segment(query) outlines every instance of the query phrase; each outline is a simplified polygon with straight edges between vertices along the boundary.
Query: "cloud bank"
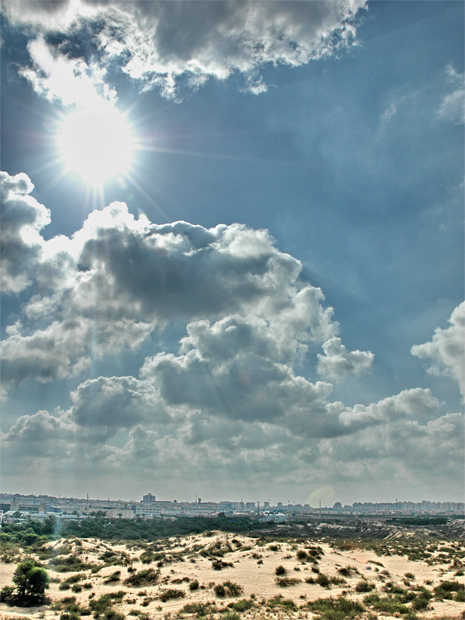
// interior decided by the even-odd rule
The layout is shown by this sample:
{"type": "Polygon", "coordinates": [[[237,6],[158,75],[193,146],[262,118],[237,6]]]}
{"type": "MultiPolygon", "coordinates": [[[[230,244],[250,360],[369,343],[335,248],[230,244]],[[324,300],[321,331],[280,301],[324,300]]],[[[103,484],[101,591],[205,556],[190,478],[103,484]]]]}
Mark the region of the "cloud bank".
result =
{"type": "MultiPolygon", "coordinates": [[[[340,480],[364,482],[371,477],[389,486],[403,480],[412,488],[428,488],[432,478],[455,493],[462,475],[459,456],[463,447],[463,414],[445,411],[429,389],[411,388],[373,403],[350,406],[331,398],[336,382],[364,374],[375,364],[373,352],[347,349],[322,291],[303,278],[301,262],[278,249],[269,233],[233,223],[208,229],[182,221],[158,226],[144,217],[135,218],[121,202],[92,213],[72,237],[59,236],[46,241],[40,233],[50,220],[49,211],[31,196],[33,186],[27,175],[0,175],[3,194],[2,215],[8,233],[2,236],[4,295],[22,295],[21,313],[9,325],[0,347],[3,389],[13,391],[20,385],[27,392],[36,382],[68,381],[68,405],[58,400],[54,409],[21,415],[3,432],[5,473],[11,481],[19,474],[12,465],[22,459],[21,477],[33,471],[52,476],[57,467],[67,476],[87,480],[96,467],[104,480],[145,479],[154,471],[170,485],[174,474],[187,485],[196,480],[228,480],[228,488],[241,488],[245,476],[251,485],[258,476],[263,486],[279,488],[340,480]],[[110,370],[119,351],[134,356],[134,372],[121,376],[110,370]],[[110,371],[93,375],[96,360],[110,371]],[[428,465],[435,462],[434,475],[428,465]]],[[[453,312],[448,330],[437,329],[431,342],[414,347],[411,352],[460,382],[463,369],[463,304],[453,312]]]]}
{"type": "MultiPolygon", "coordinates": [[[[74,55],[78,37],[90,39],[95,51],[93,60],[102,68],[114,63],[133,80],[139,81],[142,89],[159,88],[166,97],[177,97],[181,76],[190,88],[197,88],[211,78],[223,80],[236,73],[245,75],[245,88],[255,94],[266,91],[267,86],[259,72],[266,65],[286,65],[296,67],[332,54],[356,42],[356,19],[360,10],[366,6],[366,0],[299,1],[277,0],[270,2],[257,2],[253,0],[226,2],[203,0],[198,2],[127,0],[65,0],[57,2],[5,0],[4,10],[12,22],[38,31],[66,35],[58,50],[69,59],[67,43],[71,41],[74,55]]],[[[52,78],[43,65],[55,63],[55,70],[64,68],[66,61],[53,56],[52,52],[37,54],[40,43],[35,42],[29,47],[36,66],[22,71],[38,91],[50,91],[52,78]]]]}

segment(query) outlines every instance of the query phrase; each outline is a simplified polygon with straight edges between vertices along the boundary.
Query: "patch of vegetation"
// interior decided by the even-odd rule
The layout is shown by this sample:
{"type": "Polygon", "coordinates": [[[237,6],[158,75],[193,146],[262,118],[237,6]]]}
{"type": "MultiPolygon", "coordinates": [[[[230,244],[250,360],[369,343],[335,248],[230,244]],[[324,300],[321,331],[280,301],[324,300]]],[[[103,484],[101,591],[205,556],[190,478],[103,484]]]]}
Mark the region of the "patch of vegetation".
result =
{"type": "Polygon", "coordinates": [[[133,573],[126,578],[124,582],[127,585],[134,587],[146,586],[155,585],[158,581],[160,576],[160,572],[151,568],[133,573]]]}
{"type": "Polygon", "coordinates": [[[214,559],[212,562],[212,568],[215,570],[221,570],[224,568],[233,567],[233,563],[226,562],[220,559],[214,559]]]}
{"type": "Polygon", "coordinates": [[[100,569],[103,565],[92,563],[83,562],[77,554],[72,554],[65,557],[59,555],[50,559],[48,564],[50,568],[57,572],[75,572],[87,570],[100,569]]]}
{"type": "Polygon", "coordinates": [[[240,585],[230,581],[226,581],[221,584],[216,584],[213,589],[216,595],[221,598],[228,597],[234,597],[238,596],[242,593],[243,589],[240,585]]]}
{"type": "Polygon", "coordinates": [[[45,595],[45,591],[49,586],[50,579],[46,570],[38,565],[34,560],[26,560],[17,566],[12,578],[14,586],[5,586],[0,592],[0,601],[11,605],[27,607],[44,604],[47,600],[45,595]]]}
{"type": "Polygon", "coordinates": [[[276,580],[276,584],[280,587],[288,587],[298,584],[296,583],[301,583],[301,580],[297,578],[283,577],[277,577],[276,580]]]}
{"type": "Polygon", "coordinates": [[[254,601],[251,599],[243,599],[231,603],[227,606],[238,612],[242,613],[250,609],[254,606],[254,601]]]}
{"type": "Polygon", "coordinates": [[[286,574],[286,570],[283,565],[278,565],[275,570],[275,574],[278,576],[284,575],[286,574]]]}
{"type": "Polygon", "coordinates": [[[341,620],[352,619],[364,612],[365,610],[364,606],[360,603],[343,597],[337,598],[327,598],[319,599],[307,603],[306,607],[315,613],[319,614],[321,620],[341,620]]]}
{"type": "Polygon", "coordinates": [[[450,599],[454,599],[454,593],[457,593],[456,598],[459,593],[465,591],[465,585],[460,583],[456,581],[441,581],[439,585],[434,588],[434,595],[437,600],[450,599]]]}
{"type": "Polygon", "coordinates": [[[351,566],[347,566],[338,569],[338,572],[345,577],[349,577],[353,575],[354,574],[360,574],[360,573],[357,568],[351,566]]]}
{"type": "Polygon", "coordinates": [[[297,609],[295,602],[291,599],[285,599],[279,595],[278,595],[267,601],[267,606],[271,608],[282,607],[293,611],[297,609]]]}
{"type": "Polygon", "coordinates": [[[62,581],[59,586],[59,590],[63,590],[62,591],[70,589],[70,587],[82,580],[86,578],[86,575],[83,573],[79,573],[71,576],[62,581]]]}
{"type": "Polygon", "coordinates": [[[203,603],[197,602],[199,603],[188,603],[181,609],[181,613],[196,614],[197,618],[201,618],[214,613],[218,610],[213,604],[209,603],[203,603]]]}
{"type": "Polygon", "coordinates": [[[356,584],[355,588],[356,592],[366,593],[371,591],[375,588],[375,584],[371,582],[365,580],[361,580],[356,584]]]}
{"type": "Polygon", "coordinates": [[[121,572],[120,570],[114,572],[105,578],[103,582],[105,584],[109,584],[114,583],[120,580],[121,572]]]}
{"type": "Polygon", "coordinates": [[[394,596],[380,597],[377,593],[367,595],[364,599],[364,603],[368,606],[377,611],[387,612],[391,615],[396,614],[401,614],[403,615],[409,613],[409,608],[396,597],[394,596]]]}
{"type": "Polygon", "coordinates": [[[163,590],[159,593],[158,598],[163,602],[165,602],[169,600],[183,598],[185,597],[185,593],[183,590],[175,589],[167,589],[163,590]]]}
{"type": "Polygon", "coordinates": [[[189,589],[190,591],[194,591],[198,589],[199,588],[199,584],[198,580],[194,580],[189,583],[189,589]]]}
{"type": "Polygon", "coordinates": [[[118,613],[112,608],[112,604],[116,602],[117,603],[122,601],[125,595],[125,591],[117,591],[119,592],[108,593],[101,596],[97,599],[93,599],[89,601],[89,609],[93,612],[94,618],[102,618],[105,620],[120,620],[121,617],[124,620],[124,615],[118,613]]]}

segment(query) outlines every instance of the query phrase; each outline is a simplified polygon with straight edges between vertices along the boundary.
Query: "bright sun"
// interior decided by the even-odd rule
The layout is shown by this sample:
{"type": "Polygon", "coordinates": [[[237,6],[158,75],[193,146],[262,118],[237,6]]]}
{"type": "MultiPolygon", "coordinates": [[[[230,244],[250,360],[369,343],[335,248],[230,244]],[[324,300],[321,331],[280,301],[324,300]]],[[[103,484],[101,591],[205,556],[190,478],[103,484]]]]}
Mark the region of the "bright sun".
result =
{"type": "Polygon", "coordinates": [[[103,102],[101,104],[75,111],[66,117],[61,128],[58,140],[62,158],[67,170],[78,175],[88,184],[94,186],[101,186],[110,178],[123,174],[128,171],[133,155],[134,141],[130,128],[122,114],[109,103],[103,102]]]}

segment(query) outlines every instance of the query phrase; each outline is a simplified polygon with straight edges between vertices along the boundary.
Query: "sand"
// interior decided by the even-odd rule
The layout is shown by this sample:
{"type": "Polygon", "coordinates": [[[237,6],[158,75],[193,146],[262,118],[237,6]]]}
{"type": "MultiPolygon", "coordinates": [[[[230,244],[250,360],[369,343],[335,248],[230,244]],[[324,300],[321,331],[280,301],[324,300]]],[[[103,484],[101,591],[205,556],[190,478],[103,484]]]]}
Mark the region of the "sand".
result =
{"type": "MultiPolygon", "coordinates": [[[[306,602],[324,598],[344,596],[352,600],[362,602],[367,593],[355,592],[355,585],[364,579],[374,585],[373,591],[385,596],[383,589],[388,581],[406,587],[424,586],[430,591],[442,581],[449,580],[465,583],[465,578],[457,569],[461,562],[458,558],[465,550],[465,544],[454,543],[458,555],[453,566],[454,554],[448,556],[447,561],[427,564],[424,560],[411,561],[404,555],[380,556],[355,544],[346,549],[333,548],[328,540],[321,542],[313,540],[267,541],[234,534],[215,533],[209,536],[191,536],[171,538],[146,544],[146,549],[130,544],[113,544],[93,539],[71,542],[72,553],[84,561],[104,566],[97,572],[86,570],[67,572],[56,572],[47,562],[43,562],[52,580],[48,595],[53,604],[72,595],[82,607],[88,607],[89,601],[105,594],[125,591],[124,599],[112,607],[127,618],[163,618],[196,617],[180,610],[188,603],[210,603],[223,611],[230,602],[252,598],[253,607],[240,615],[245,620],[256,618],[319,618],[318,614],[302,607],[306,602]],[[152,567],[160,573],[156,585],[132,587],[123,583],[130,575],[152,567]],[[86,575],[78,584],[92,584],[78,592],[59,589],[59,582],[79,573],[86,575]],[[228,581],[233,582],[241,590],[235,597],[218,597],[213,587],[228,581]],[[330,589],[316,583],[307,583],[305,579],[318,578],[318,574],[345,579],[345,583],[330,584],[330,589]],[[309,560],[302,561],[296,556],[299,550],[310,551],[320,546],[321,554],[317,564],[309,560]],[[270,607],[265,603],[277,595],[295,602],[297,609],[286,607],[270,607]],[[145,550],[164,555],[163,564],[158,566],[159,559],[148,564],[140,562],[140,556],[145,550]],[[275,571],[278,566],[285,567],[284,577],[297,581],[286,587],[278,586],[275,571]],[[159,595],[168,589],[183,591],[184,597],[161,602],[159,595]],[[212,566],[213,552],[225,554],[217,559],[231,565],[217,570],[212,566]],[[108,556],[115,552],[117,564],[103,565],[102,556],[105,552],[108,556]],[[120,571],[118,579],[110,583],[104,583],[115,571],[120,571]],[[192,591],[188,585],[194,581],[199,581],[199,588],[192,591]],[[350,566],[350,575],[343,576],[339,571],[350,566]],[[404,576],[409,573],[415,576],[408,579],[404,576]],[[121,553],[125,561],[121,564],[121,553]]],[[[59,619],[64,611],[47,606],[26,609],[8,606],[2,603],[0,607],[0,618],[32,618],[59,619]]],[[[417,618],[461,618],[465,605],[453,600],[438,601],[433,598],[428,609],[417,612],[417,618]]],[[[16,564],[10,563],[0,565],[0,587],[10,584],[16,564]]],[[[396,617],[378,611],[368,610],[357,617],[386,620],[396,617]]],[[[49,544],[51,548],[59,551],[64,541],[49,544]]]]}

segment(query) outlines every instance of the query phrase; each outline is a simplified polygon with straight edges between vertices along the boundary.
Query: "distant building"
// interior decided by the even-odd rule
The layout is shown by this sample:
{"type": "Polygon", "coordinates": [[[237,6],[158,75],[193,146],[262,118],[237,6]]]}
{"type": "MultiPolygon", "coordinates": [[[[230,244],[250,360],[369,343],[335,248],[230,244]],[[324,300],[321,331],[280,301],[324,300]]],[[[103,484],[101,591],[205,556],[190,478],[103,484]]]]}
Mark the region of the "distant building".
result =
{"type": "Polygon", "coordinates": [[[145,502],[154,502],[156,501],[156,497],[150,493],[146,493],[148,494],[144,495],[142,501],[145,502]]]}

